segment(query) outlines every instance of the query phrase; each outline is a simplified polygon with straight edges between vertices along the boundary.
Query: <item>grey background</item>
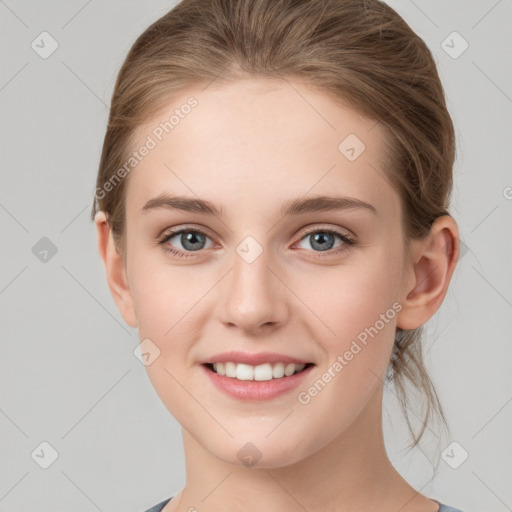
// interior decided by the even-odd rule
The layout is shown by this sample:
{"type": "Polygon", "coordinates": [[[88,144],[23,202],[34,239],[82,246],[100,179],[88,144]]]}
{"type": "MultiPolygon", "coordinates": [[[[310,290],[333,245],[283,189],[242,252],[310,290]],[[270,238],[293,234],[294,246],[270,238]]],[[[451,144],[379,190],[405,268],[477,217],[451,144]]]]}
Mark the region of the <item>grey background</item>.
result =
{"type": "MultiPolygon", "coordinates": [[[[0,279],[1,351],[0,366],[0,510],[6,512],[43,511],[140,511],[178,492],[185,483],[180,427],[163,406],[133,351],[138,343],[137,331],[124,324],[110,295],[96,244],[96,233],[89,215],[110,98],[118,69],[131,44],[145,28],[175,4],[167,1],[39,1],[0,0],[0,63],[1,141],[0,224],[2,233],[0,279]],[[60,46],[45,60],[30,45],[46,30],[60,46]],[[46,236],[58,251],[40,260],[46,236]],[[45,440],[59,455],[46,470],[40,466],[51,453],[45,440]]],[[[452,436],[445,440],[433,429],[422,446],[406,455],[407,434],[392,392],[385,394],[385,436],[391,459],[407,480],[424,494],[469,512],[512,510],[512,439],[510,435],[512,408],[510,321],[512,304],[510,223],[512,206],[511,141],[512,81],[510,61],[512,8],[511,0],[389,1],[427,43],[436,57],[457,132],[458,148],[452,210],[467,249],[458,266],[447,298],[427,328],[426,361],[448,416],[452,436]],[[445,39],[456,30],[470,45],[457,59],[449,55],[442,44],[461,50],[461,39],[445,39]],[[453,451],[435,458],[452,440],[458,443],[453,451]],[[464,450],[470,455],[456,470],[450,466],[464,457],[464,450]]]]}

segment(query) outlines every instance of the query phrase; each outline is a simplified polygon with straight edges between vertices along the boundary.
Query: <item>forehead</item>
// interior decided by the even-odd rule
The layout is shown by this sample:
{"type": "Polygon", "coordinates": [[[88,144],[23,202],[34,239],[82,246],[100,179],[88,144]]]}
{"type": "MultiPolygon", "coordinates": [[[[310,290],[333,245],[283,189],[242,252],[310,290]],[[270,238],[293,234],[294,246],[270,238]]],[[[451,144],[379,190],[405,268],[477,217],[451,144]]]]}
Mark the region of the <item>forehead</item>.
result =
{"type": "Polygon", "coordinates": [[[248,79],[230,83],[223,83],[189,89],[177,95],[155,116],[136,131],[133,146],[135,151],[145,145],[151,147],[130,175],[127,196],[127,211],[142,207],[144,202],[164,191],[203,198],[229,205],[232,201],[247,208],[269,207],[272,198],[280,202],[310,193],[315,195],[335,192],[380,205],[381,209],[392,213],[398,197],[385,178],[386,139],[383,127],[322,92],[300,83],[287,80],[248,79]]]}

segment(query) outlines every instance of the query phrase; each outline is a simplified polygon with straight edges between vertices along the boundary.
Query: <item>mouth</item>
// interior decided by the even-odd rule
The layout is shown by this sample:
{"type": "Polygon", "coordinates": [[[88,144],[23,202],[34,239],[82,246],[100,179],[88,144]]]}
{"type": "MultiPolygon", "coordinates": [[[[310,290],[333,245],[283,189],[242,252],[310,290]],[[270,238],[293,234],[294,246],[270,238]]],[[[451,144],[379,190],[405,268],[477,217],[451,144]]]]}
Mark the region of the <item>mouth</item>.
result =
{"type": "Polygon", "coordinates": [[[261,382],[285,379],[304,372],[314,365],[314,363],[299,363],[301,364],[280,362],[274,363],[266,363],[254,366],[246,364],[226,361],[227,362],[208,363],[204,363],[203,366],[212,373],[235,380],[242,381],[257,381],[261,382]]]}

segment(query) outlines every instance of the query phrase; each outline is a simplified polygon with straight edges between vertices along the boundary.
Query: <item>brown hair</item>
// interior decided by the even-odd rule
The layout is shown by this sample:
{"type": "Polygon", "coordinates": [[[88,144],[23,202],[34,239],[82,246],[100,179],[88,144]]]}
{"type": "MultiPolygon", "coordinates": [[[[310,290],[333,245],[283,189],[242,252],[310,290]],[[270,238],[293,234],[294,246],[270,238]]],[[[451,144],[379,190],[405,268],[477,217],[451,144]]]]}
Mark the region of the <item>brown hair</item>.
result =
{"type": "MultiPolygon", "coordinates": [[[[446,215],[452,186],[452,168],[455,156],[455,134],[434,60],[426,44],[394,10],[379,0],[184,0],[141,33],[128,53],[116,81],[97,179],[92,218],[99,209],[105,211],[119,252],[125,256],[125,190],[128,177],[114,181],[129,156],[135,129],[155,115],[173,95],[191,86],[210,83],[214,80],[233,81],[243,77],[294,78],[344,102],[365,116],[378,122],[388,133],[386,175],[402,198],[403,226],[407,248],[408,240],[426,235],[433,221],[441,215],[446,215]],[[113,184],[105,194],[105,183],[113,184]]],[[[386,378],[394,383],[413,439],[412,448],[419,442],[430,419],[437,413],[447,425],[440,402],[423,363],[420,328],[409,331],[398,329],[386,378]],[[415,436],[408,416],[407,381],[423,394],[425,401],[420,432],[415,436]]]]}

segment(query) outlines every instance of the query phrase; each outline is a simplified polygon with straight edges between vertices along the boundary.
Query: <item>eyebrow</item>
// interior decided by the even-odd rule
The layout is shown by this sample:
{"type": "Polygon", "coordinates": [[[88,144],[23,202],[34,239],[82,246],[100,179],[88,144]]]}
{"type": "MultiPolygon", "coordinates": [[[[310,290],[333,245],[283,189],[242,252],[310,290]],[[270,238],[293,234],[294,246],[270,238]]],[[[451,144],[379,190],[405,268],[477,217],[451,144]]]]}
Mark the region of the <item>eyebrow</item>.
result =
{"type": "MultiPolygon", "coordinates": [[[[378,215],[376,208],[371,204],[356,198],[340,196],[329,196],[321,195],[305,199],[301,198],[292,199],[285,202],[282,206],[280,212],[281,216],[288,215],[298,215],[315,212],[352,209],[364,209],[369,211],[375,215],[378,215]]],[[[206,200],[174,195],[162,194],[147,201],[141,210],[141,214],[156,209],[175,209],[183,211],[217,216],[222,217],[225,211],[224,205],[218,208],[212,203],[206,200]]]]}

